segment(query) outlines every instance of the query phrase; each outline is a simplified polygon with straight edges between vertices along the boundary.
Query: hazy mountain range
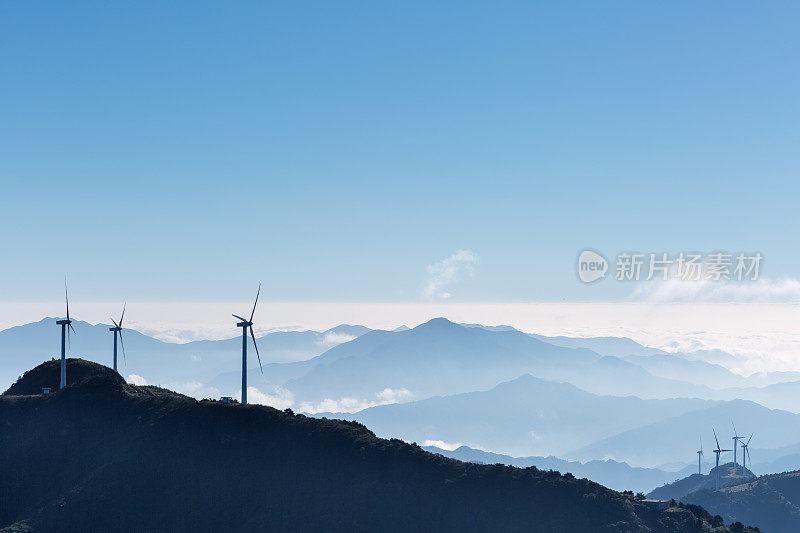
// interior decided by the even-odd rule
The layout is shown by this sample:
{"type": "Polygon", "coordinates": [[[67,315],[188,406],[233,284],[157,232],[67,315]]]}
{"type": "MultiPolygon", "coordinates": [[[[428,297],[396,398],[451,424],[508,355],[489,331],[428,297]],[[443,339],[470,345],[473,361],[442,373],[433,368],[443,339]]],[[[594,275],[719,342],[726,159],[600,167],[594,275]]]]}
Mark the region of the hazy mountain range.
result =
{"type": "MultiPolygon", "coordinates": [[[[581,460],[596,458],[612,458],[643,466],[656,466],[667,462],[696,460],[699,441],[702,437],[707,455],[713,447],[714,443],[712,429],[716,428],[721,446],[733,449],[731,421],[735,420],[739,428],[747,428],[747,435],[754,432],[753,449],[756,444],[761,447],[776,448],[800,442],[800,415],[783,411],[769,409],[749,401],[735,400],[719,403],[702,409],[684,413],[622,432],[612,437],[606,438],[575,451],[565,454],[567,458],[581,460]]],[[[761,461],[757,450],[751,449],[753,461],[761,461]]],[[[723,456],[723,461],[733,457],[731,453],[723,456]]]]}
{"type": "MultiPolygon", "coordinates": [[[[265,375],[258,372],[254,351],[250,350],[250,385],[296,409],[363,421],[381,435],[419,442],[434,441],[461,444],[516,456],[554,456],[583,463],[609,459],[639,467],[679,470],[694,463],[701,434],[709,448],[713,426],[727,439],[732,418],[747,433],[755,430],[754,470],[760,473],[798,467],[800,453],[797,415],[769,407],[800,408],[800,382],[797,373],[787,372],[740,376],[724,366],[738,358],[721,352],[671,354],[621,338],[575,338],[528,335],[508,326],[458,325],[440,317],[411,329],[400,327],[393,331],[371,330],[363,326],[342,325],[325,331],[272,332],[258,339],[265,375]]],[[[131,330],[125,330],[127,362],[120,361],[121,374],[142,376],[148,383],[167,385],[199,397],[236,396],[240,386],[240,338],[175,344],[160,341],[131,330]]],[[[58,354],[59,329],[51,318],[0,332],[0,374],[9,385],[24,369],[58,354]]],[[[110,365],[112,337],[107,326],[76,321],[71,352],[110,365]]]]}
{"type": "Polygon", "coordinates": [[[318,416],[338,416],[363,423],[382,436],[394,436],[410,441],[439,440],[492,450],[513,455],[562,455],[565,451],[581,448],[603,438],[669,418],[679,414],[703,409],[715,403],[707,400],[687,399],[645,400],[632,396],[624,397],[600,396],[586,392],[570,384],[551,382],[525,375],[486,391],[431,398],[419,401],[373,407],[351,414],[318,413],[318,416]]]}
{"type": "Polygon", "coordinates": [[[447,450],[432,446],[422,446],[425,450],[463,461],[473,462],[481,464],[504,464],[524,468],[532,466],[545,470],[553,470],[587,478],[619,491],[627,490],[646,493],[654,487],[671,482],[689,475],[693,466],[688,466],[677,472],[665,471],[659,469],[632,467],[623,462],[594,460],[584,463],[573,461],[566,461],[553,456],[545,457],[538,456],[516,457],[484,451],[462,446],[454,450],[447,450]]]}
{"type": "MultiPolygon", "coordinates": [[[[119,346],[118,369],[122,375],[137,374],[151,383],[205,382],[224,372],[241,366],[241,337],[214,341],[205,340],[180,344],[165,342],[126,328],[123,333],[126,357],[119,346]]],[[[45,318],[40,321],[0,331],[0,387],[5,388],[27,369],[43,360],[60,357],[60,329],[55,323],[56,318],[45,318]]],[[[310,359],[338,344],[355,338],[370,330],[365,326],[342,325],[323,331],[291,331],[270,333],[258,338],[258,344],[263,362],[284,362],[310,359]]],[[[106,324],[93,325],[73,319],[75,334],[71,334],[69,353],[109,366],[112,362],[113,337],[106,324]]],[[[258,362],[253,351],[253,362],[258,362]]]]}

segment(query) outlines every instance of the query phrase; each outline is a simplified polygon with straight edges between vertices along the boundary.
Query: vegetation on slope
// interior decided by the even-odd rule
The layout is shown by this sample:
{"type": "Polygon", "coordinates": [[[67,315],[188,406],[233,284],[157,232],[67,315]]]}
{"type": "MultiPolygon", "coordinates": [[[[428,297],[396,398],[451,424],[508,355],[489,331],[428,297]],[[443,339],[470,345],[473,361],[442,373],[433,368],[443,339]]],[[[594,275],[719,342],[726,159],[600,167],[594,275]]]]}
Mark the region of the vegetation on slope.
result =
{"type": "Polygon", "coordinates": [[[25,375],[0,400],[0,527],[10,531],[266,531],[550,531],[697,532],[730,531],[698,511],[679,506],[660,512],[632,496],[618,493],[587,480],[538,469],[464,463],[426,452],[417,446],[397,440],[379,439],[363,425],[336,420],[316,419],[257,405],[246,406],[195,400],[160,388],[131,386],[94,363],[71,360],[70,365],[88,366],[87,375],[47,397],[39,394],[43,383],[50,384],[58,370],[58,362],[47,362],[25,375]],[[13,391],[35,391],[36,395],[13,395],[13,391]]]}

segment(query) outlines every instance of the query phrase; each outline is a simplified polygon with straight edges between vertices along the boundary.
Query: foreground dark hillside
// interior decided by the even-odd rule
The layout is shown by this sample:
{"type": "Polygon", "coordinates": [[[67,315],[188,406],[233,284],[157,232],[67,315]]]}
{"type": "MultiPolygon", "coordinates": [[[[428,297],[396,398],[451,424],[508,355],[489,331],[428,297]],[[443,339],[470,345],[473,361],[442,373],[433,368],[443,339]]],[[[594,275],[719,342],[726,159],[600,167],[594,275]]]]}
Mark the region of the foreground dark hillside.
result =
{"type": "MultiPolygon", "coordinates": [[[[92,363],[70,360],[70,366],[85,367],[85,378],[49,396],[4,394],[0,399],[0,524],[4,531],[542,531],[577,531],[670,532],[729,531],[700,511],[681,508],[659,511],[594,483],[540,470],[464,463],[433,454],[401,441],[380,439],[360,424],[310,418],[261,406],[226,405],[211,401],[198,401],[162,389],[127,385],[121,378],[92,363]]],[[[38,391],[58,374],[58,361],[51,361],[26,374],[11,391],[38,391]]]]}

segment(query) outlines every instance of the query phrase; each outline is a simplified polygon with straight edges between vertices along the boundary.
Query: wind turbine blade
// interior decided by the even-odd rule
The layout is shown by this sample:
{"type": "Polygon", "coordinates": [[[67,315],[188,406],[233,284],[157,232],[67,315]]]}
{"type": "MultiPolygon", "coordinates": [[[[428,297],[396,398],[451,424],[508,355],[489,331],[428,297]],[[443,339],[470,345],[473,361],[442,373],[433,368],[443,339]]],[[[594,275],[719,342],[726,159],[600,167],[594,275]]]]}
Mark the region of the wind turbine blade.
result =
{"type": "Polygon", "coordinates": [[[260,369],[263,376],[263,367],[260,360],[260,356],[257,345],[252,326],[250,326],[250,332],[254,345],[257,355],[259,361],[260,369]]]}
{"type": "Polygon", "coordinates": [[[65,277],[65,294],[66,310],[67,320],[70,320],[69,312],[68,291],[66,276],[65,277]]]}
{"type": "Polygon", "coordinates": [[[734,437],[738,437],[738,432],[736,430],[735,425],[731,419],[731,423],[733,428],[734,433],[734,437]]]}
{"type": "Polygon", "coordinates": [[[751,435],[748,439],[746,444],[744,445],[747,446],[748,446],[750,442],[750,440],[751,440],[754,433],[751,433],[751,435]]]}
{"type": "Polygon", "coordinates": [[[122,331],[120,328],[119,335],[119,336],[122,348],[124,361],[126,366],[126,357],[124,343],[122,332],[122,331]]]}
{"type": "Polygon", "coordinates": [[[256,298],[254,304],[253,309],[251,313],[251,316],[249,321],[252,322],[258,299],[260,294],[261,284],[259,284],[259,286],[256,298]]]}
{"type": "Polygon", "coordinates": [[[712,430],[714,434],[715,439],[717,447],[717,450],[721,449],[714,429],[712,427],[712,430]]]}
{"type": "Polygon", "coordinates": [[[123,309],[123,310],[119,323],[119,327],[121,328],[123,323],[125,311],[126,309],[126,304],[125,302],[123,309]]]}
{"type": "Polygon", "coordinates": [[[242,321],[242,322],[246,322],[247,320],[237,315],[233,314],[232,316],[242,321]]]}
{"type": "Polygon", "coordinates": [[[69,329],[71,329],[73,333],[77,333],[76,332],[74,329],[74,328],[70,322],[69,327],[69,329]]]}
{"type": "Polygon", "coordinates": [[[119,328],[119,326],[116,321],[112,318],[110,318],[110,319],[114,325],[115,327],[119,328]]]}

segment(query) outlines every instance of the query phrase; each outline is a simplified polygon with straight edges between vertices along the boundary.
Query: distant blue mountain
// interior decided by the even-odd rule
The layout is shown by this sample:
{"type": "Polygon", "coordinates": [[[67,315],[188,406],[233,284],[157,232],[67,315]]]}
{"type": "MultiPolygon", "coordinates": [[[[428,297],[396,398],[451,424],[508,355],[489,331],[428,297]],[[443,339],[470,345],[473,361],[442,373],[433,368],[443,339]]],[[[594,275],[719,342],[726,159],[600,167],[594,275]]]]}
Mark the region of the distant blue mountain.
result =
{"type": "Polygon", "coordinates": [[[566,452],[589,444],[594,441],[685,413],[705,409],[716,404],[712,401],[692,399],[644,400],[632,396],[624,397],[600,396],[583,391],[569,384],[544,381],[527,374],[486,391],[465,393],[400,404],[377,406],[352,414],[320,413],[316,415],[359,421],[381,436],[393,436],[412,442],[439,441],[455,443],[517,456],[536,455],[562,455],[566,452]]]}
{"type": "Polygon", "coordinates": [[[570,473],[580,478],[586,478],[618,491],[629,490],[646,493],[656,487],[682,478],[690,474],[693,467],[688,467],[678,472],[674,472],[655,469],[632,467],[623,462],[618,462],[610,460],[602,461],[597,460],[584,463],[573,461],[566,461],[553,456],[543,457],[538,456],[514,457],[461,446],[454,450],[446,450],[433,446],[422,446],[428,451],[463,461],[487,464],[505,464],[522,468],[534,466],[540,469],[558,471],[562,473],[570,473]]]}
{"type": "Polygon", "coordinates": [[[438,317],[405,332],[374,331],[341,345],[302,365],[295,364],[270,368],[270,378],[294,393],[296,397],[311,401],[346,397],[369,398],[387,388],[410,390],[415,399],[486,389],[526,373],[548,380],[569,382],[589,392],[606,395],[635,395],[645,398],[693,397],[713,397],[715,392],[707,387],[652,375],[640,366],[615,357],[604,357],[586,348],[568,348],[541,341],[516,330],[502,328],[498,331],[476,327],[465,327],[438,317]],[[296,376],[281,382],[287,373],[296,376]]]}
{"type": "Polygon", "coordinates": [[[704,385],[715,388],[740,387],[749,384],[746,377],[733,373],[722,365],[696,360],[691,360],[675,354],[660,353],[651,355],[625,355],[624,360],[640,366],[653,375],[670,379],[681,380],[690,383],[704,385]]]}
{"type": "Polygon", "coordinates": [[[620,337],[590,337],[584,338],[557,336],[551,337],[535,334],[530,334],[535,338],[554,345],[572,348],[584,348],[589,349],[601,355],[617,357],[623,357],[631,355],[652,355],[665,354],[666,352],[658,349],[644,346],[628,338],[620,337]]]}
{"type": "Polygon", "coordinates": [[[298,397],[312,401],[349,396],[360,398],[370,397],[385,389],[408,389],[418,398],[490,388],[500,382],[515,378],[524,373],[560,368],[562,374],[567,374],[566,369],[589,364],[601,358],[589,350],[563,348],[544,343],[518,331],[489,331],[478,328],[462,327],[443,318],[437,318],[406,331],[397,332],[373,331],[351,342],[338,346],[309,362],[313,367],[303,376],[285,382],[284,386],[298,397]]]}
{"type": "MultiPolygon", "coordinates": [[[[241,363],[241,339],[237,337],[219,341],[198,341],[182,344],[164,342],[126,328],[124,332],[125,359],[120,346],[118,367],[122,375],[136,374],[142,376],[151,383],[188,382],[192,381],[205,382],[226,371],[237,371],[241,363]]],[[[5,389],[25,370],[47,359],[60,357],[60,329],[55,323],[56,318],[46,318],[40,321],[0,331],[0,389],[5,389]]],[[[322,332],[310,331],[293,331],[269,333],[257,339],[263,362],[309,359],[324,352],[336,343],[362,335],[370,330],[363,326],[342,325],[322,332]]],[[[76,334],[71,335],[70,355],[111,366],[113,338],[106,324],[92,325],[86,322],[72,319],[76,334]]],[[[251,344],[252,362],[258,364],[251,344]]]]}
{"type": "MultiPolygon", "coordinates": [[[[683,413],[619,433],[562,456],[574,460],[584,460],[608,458],[638,466],[657,466],[667,462],[683,461],[687,464],[696,464],[699,441],[701,436],[708,456],[714,443],[711,429],[715,429],[723,447],[732,448],[731,433],[731,420],[735,421],[737,429],[743,434],[755,433],[750,455],[754,463],[760,462],[756,447],[774,448],[791,445],[800,442],[800,415],[764,407],[751,401],[735,400],[724,402],[718,402],[703,409],[683,413]]],[[[733,459],[733,452],[722,455],[721,461],[726,462],[733,459]]]]}

